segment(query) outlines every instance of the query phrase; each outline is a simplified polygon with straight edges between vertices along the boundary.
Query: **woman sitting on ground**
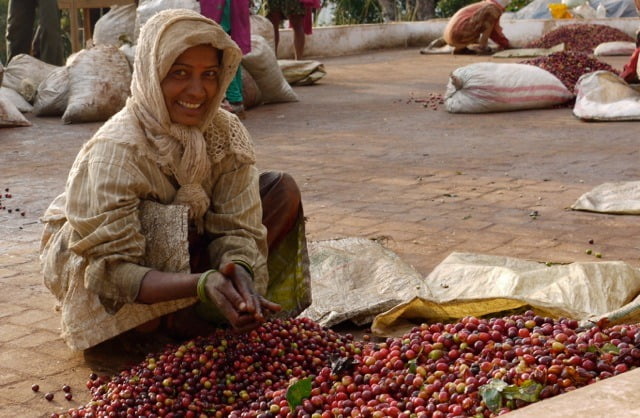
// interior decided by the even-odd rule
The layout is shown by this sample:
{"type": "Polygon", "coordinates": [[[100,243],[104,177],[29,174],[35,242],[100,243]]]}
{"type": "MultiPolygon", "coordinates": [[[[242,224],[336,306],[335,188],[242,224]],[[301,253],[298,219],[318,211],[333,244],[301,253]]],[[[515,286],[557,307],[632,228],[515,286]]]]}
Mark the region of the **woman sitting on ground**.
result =
{"type": "Polygon", "coordinates": [[[133,71],[132,94],[123,109],[104,124],[81,149],[71,169],[64,193],[54,200],[45,213],[41,255],[45,283],[56,297],[62,316],[62,336],[72,349],[85,349],[132,329],[163,330],[182,339],[211,332],[215,326],[229,326],[241,332],[254,328],[271,315],[296,315],[310,303],[309,275],[301,200],[297,185],[289,175],[277,172],[257,173],[253,144],[238,117],[220,108],[228,84],[235,74],[242,56],[238,47],[217,23],[195,12],[182,9],[162,11],[149,20],[141,32],[133,71]],[[163,271],[149,263],[147,236],[141,227],[142,208],[147,200],[162,205],[183,205],[188,208],[188,271],[163,271]]]}

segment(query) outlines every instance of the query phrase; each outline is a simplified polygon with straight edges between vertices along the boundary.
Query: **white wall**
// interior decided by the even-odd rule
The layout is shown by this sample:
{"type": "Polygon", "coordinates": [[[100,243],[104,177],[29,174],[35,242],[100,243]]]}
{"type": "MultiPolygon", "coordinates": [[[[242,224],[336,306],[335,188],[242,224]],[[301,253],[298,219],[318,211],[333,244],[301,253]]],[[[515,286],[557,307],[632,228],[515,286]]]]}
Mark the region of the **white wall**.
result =
{"type": "MultiPolygon", "coordinates": [[[[376,49],[425,46],[435,39],[441,37],[448,20],[443,18],[419,22],[403,22],[361,25],[317,27],[313,28],[313,34],[306,37],[305,54],[304,58],[350,55],[376,49]]],[[[635,38],[635,33],[640,26],[640,18],[632,18],[574,19],[504,19],[500,22],[505,34],[515,47],[522,47],[531,41],[539,38],[546,33],[563,25],[578,23],[603,24],[617,28],[635,38]]],[[[280,32],[280,44],[278,50],[278,58],[283,59],[293,58],[292,35],[291,30],[287,29],[280,32]]]]}

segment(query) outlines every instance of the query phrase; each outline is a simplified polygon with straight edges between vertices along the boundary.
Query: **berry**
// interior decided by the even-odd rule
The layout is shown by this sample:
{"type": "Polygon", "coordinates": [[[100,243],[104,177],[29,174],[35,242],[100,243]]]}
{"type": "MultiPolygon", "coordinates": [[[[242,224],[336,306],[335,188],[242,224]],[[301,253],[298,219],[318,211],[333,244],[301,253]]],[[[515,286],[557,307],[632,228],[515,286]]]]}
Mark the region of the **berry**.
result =
{"type": "Polygon", "coordinates": [[[47,392],[45,395],[45,399],[48,401],[52,401],[54,398],[54,394],[51,392],[47,392]]]}
{"type": "Polygon", "coordinates": [[[39,391],[39,385],[37,384],[33,384],[31,387],[32,391],[37,392],[39,391]]]}

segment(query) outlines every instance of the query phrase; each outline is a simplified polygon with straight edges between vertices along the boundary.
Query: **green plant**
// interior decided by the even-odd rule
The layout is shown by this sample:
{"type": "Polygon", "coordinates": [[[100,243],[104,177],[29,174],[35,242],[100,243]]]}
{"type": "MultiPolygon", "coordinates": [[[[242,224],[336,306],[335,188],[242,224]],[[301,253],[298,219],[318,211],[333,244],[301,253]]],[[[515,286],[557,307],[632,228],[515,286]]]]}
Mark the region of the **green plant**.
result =
{"type": "Polygon", "coordinates": [[[470,4],[477,2],[479,0],[439,0],[436,7],[436,16],[439,18],[448,18],[452,16],[460,9],[470,4]]]}
{"type": "Polygon", "coordinates": [[[506,6],[505,10],[508,12],[516,12],[523,8],[532,2],[534,0],[513,0],[506,6]]]}
{"type": "Polygon", "coordinates": [[[379,23],[383,21],[381,9],[379,3],[375,0],[325,0],[335,5],[335,12],[334,19],[336,25],[362,24],[373,23],[379,23]]]}

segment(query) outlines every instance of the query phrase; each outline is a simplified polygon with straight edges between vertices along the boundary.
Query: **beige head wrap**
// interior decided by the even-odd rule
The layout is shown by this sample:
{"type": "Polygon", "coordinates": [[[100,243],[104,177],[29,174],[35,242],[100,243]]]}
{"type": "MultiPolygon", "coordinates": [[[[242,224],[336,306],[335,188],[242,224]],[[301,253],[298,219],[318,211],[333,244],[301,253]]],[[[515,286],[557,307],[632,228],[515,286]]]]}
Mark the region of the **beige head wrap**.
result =
{"type": "Polygon", "coordinates": [[[131,88],[132,95],[127,102],[127,107],[132,110],[140,121],[150,141],[156,147],[159,158],[158,164],[169,174],[174,175],[180,186],[173,203],[189,205],[191,218],[201,230],[202,219],[208,208],[210,201],[202,186],[203,181],[209,176],[211,169],[203,133],[211,124],[222,101],[228,86],[235,74],[243,54],[238,47],[217,23],[193,11],[185,9],[173,9],[160,12],[147,21],[141,30],[137,46],[131,88]],[[209,110],[200,126],[188,126],[172,123],[165,102],[161,86],[162,81],[177,58],[187,49],[202,44],[209,44],[223,52],[218,91],[209,110]]]}

